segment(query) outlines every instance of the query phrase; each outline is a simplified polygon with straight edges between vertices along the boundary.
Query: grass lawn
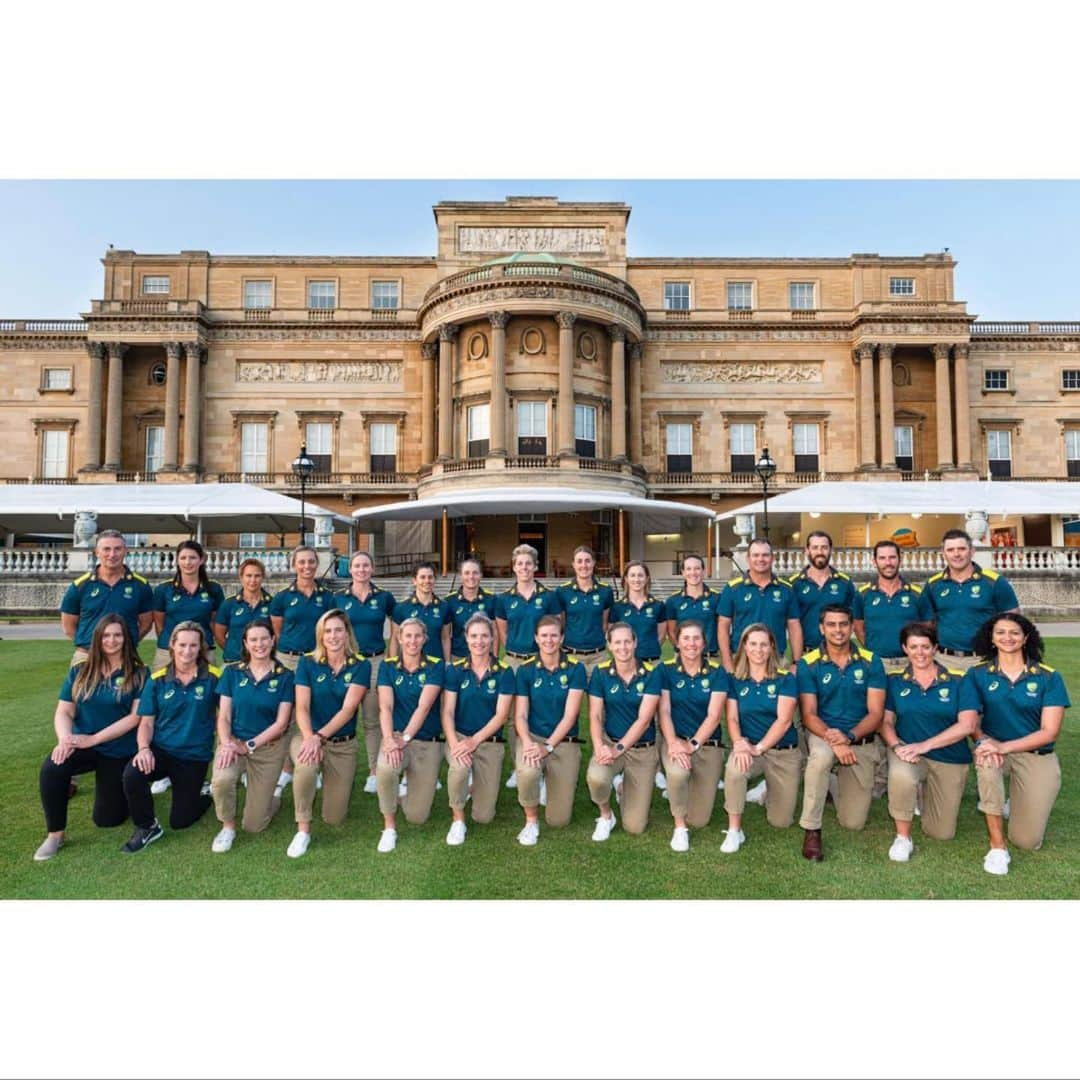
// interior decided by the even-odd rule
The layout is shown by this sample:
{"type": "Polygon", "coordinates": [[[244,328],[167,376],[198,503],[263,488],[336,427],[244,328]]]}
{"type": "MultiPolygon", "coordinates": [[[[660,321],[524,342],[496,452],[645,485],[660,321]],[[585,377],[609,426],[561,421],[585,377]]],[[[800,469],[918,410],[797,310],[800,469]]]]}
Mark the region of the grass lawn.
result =
{"type": "MultiPolygon", "coordinates": [[[[375,849],[382,826],[374,796],[362,793],[362,768],[345,825],[331,829],[316,819],[310,852],[298,861],[284,855],[293,833],[291,793],[268,831],[255,837],[241,833],[231,854],[213,855],[209,846],[218,826],[212,810],[190,831],[171,833],[136,857],[119,853],[132,828],[96,829],[90,820],[94,778],[85,776],[71,805],[67,845],[51,863],[35,864],[31,856],[45,834],[36,781],[40,763],[55,743],[50,719],[71,650],[67,644],[50,640],[0,643],[0,723],[9,735],[0,782],[0,798],[8,810],[0,885],[2,898],[161,898],[238,899],[445,898],[684,899],[1077,898],[1080,894],[1080,801],[1073,763],[1080,758],[1080,742],[1069,714],[1058,746],[1065,778],[1041,852],[1013,850],[1010,874],[998,879],[981,870],[987,842],[971,772],[955,841],[924,840],[915,824],[916,854],[908,864],[890,864],[886,854],[894,833],[884,798],[874,803],[867,828],[859,834],[841,831],[829,806],[824,827],[826,862],[814,865],[801,858],[801,829],[770,829],[760,806],[748,806],[744,820],[747,843],[735,856],[718,853],[726,821],[720,792],[711,826],[693,834],[689,854],[670,852],[671,819],[666,802],[655,792],[650,828],[637,838],[616,830],[606,844],[589,840],[596,814],[584,784],[585,752],[573,822],[563,830],[541,829],[540,845],[529,850],[514,842],[523,820],[514,792],[502,790],[497,819],[488,826],[470,825],[466,844],[452,849],[444,843],[450,819],[445,787],[437,793],[431,820],[423,827],[411,827],[400,817],[397,852],[381,856],[375,849]]],[[[1062,671],[1074,700],[1080,705],[1080,639],[1047,639],[1047,662],[1062,671]]],[[[167,819],[167,794],[158,798],[159,816],[167,819]]]]}

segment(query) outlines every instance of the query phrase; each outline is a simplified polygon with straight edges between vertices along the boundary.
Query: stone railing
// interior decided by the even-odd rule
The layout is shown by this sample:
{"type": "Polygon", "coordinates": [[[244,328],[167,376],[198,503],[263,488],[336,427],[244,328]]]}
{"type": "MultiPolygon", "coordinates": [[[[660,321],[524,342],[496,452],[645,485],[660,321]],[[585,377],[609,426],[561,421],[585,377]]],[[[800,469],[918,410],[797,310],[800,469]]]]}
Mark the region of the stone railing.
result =
{"type": "MultiPolygon", "coordinates": [[[[388,486],[413,484],[416,479],[415,474],[398,472],[374,473],[333,472],[312,474],[306,481],[306,489],[314,490],[332,487],[359,486],[388,486]]],[[[283,487],[299,489],[300,479],[294,472],[280,473],[260,473],[225,472],[217,474],[218,483],[246,483],[269,487],[283,487]]]]}
{"type": "MultiPolygon", "coordinates": [[[[206,550],[206,567],[208,575],[215,579],[234,579],[240,564],[245,558],[256,558],[263,562],[269,577],[290,575],[289,560],[290,552],[288,548],[258,549],[233,549],[211,548],[206,550]]],[[[126,560],[128,566],[140,574],[155,576],[169,575],[175,572],[175,550],[162,548],[129,550],[126,560]]]]}
{"type": "Polygon", "coordinates": [[[976,321],[970,325],[970,332],[973,337],[988,335],[1080,335],[1080,322],[1070,321],[1026,322],[1010,321],[976,321]]]}
{"type": "Polygon", "coordinates": [[[0,332],[57,333],[85,334],[88,325],[81,319],[73,320],[62,320],[2,319],[0,323],[0,332]]]}
{"type": "Polygon", "coordinates": [[[510,456],[506,458],[506,469],[541,469],[558,468],[560,460],[557,455],[526,455],[524,456],[510,456]]]}
{"type": "Polygon", "coordinates": [[[466,458],[447,461],[442,464],[442,470],[444,474],[474,471],[483,471],[486,467],[486,458],[466,458]]]}
{"type": "MultiPolygon", "coordinates": [[[[980,563],[1007,575],[1022,574],[1061,574],[1069,577],[1080,575],[1080,547],[1020,547],[1006,548],[978,547],[975,556],[980,563]]],[[[919,581],[943,568],[940,548],[902,548],[902,573],[919,581]]],[[[872,548],[833,548],[832,565],[838,570],[851,575],[873,575],[872,548]]],[[[776,572],[784,577],[799,572],[806,564],[806,554],[802,548],[779,548],[774,551],[776,572]]]]}
{"type": "Polygon", "coordinates": [[[12,549],[0,548],[0,574],[21,575],[67,575],[69,550],[59,548],[16,548],[12,549]]]}
{"type": "MultiPolygon", "coordinates": [[[[694,472],[690,473],[656,472],[647,475],[649,485],[689,488],[701,488],[731,486],[761,489],[761,479],[754,472],[694,472]]],[[[856,477],[856,473],[834,472],[777,472],[769,482],[770,495],[780,488],[802,486],[828,480],[850,480],[856,477]]]]}
{"type": "Polygon", "coordinates": [[[523,278],[539,278],[563,280],[570,284],[581,284],[613,292],[640,308],[641,302],[636,290],[624,280],[613,275],[567,263],[533,262],[521,261],[476,267],[443,278],[428,290],[421,305],[421,310],[434,300],[456,289],[478,284],[494,284],[504,280],[517,281],[523,278]]]}

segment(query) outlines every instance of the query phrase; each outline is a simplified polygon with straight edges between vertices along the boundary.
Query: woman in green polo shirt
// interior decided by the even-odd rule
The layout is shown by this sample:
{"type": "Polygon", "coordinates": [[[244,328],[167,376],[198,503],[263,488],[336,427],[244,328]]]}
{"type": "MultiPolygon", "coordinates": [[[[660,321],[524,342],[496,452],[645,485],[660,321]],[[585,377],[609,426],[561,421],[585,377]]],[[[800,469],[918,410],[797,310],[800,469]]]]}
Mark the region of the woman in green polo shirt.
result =
{"type": "Polygon", "coordinates": [[[292,737],[291,754],[296,764],[293,791],[297,832],[287,850],[288,857],[299,858],[305,854],[310,843],[310,831],[319,770],[323,770],[322,821],[337,826],[345,820],[357,766],[356,745],[357,715],[370,684],[370,663],[359,653],[349,620],[341,610],[332,609],[318,620],[315,631],[316,645],[312,653],[301,657],[295,675],[295,703],[297,734],[292,737]]]}
{"type": "Polygon", "coordinates": [[[94,823],[100,827],[115,827],[127,820],[128,812],[122,781],[124,767],[137,750],[134,730],[138,723],[137,709],[147,670],[138,656],[125,619],[118,614],[104,615],[94,628],[86,660],[70,667],[62,687],[54,716],[57,745],[41,766],[39,782],[48,835],[34,855],[35,862],[52,859],[63,845],[67,825],[69,784],[75,775],[95,772],[94,823]]]}
{"type": "Polygon", "coordinates": [[[184,621],[194,621],[202,627],[209,642],[213,643],[212,627],[215,614],[222,606],[225,600],[223,589],[219,583],[209,580],[206,570],[206,554],[199,541],[189,539],[180,542],[176,547],[175,562],[176,570],[172,580],[159,584],[154,590],[153,608],[157,642],[151,670],[155,672],[170,663],[170,643],[173,627],[184,621]]]}
{"type": "Polygon", "coordinates": [[[222,650],[222,662],[227,663],[239,661],[241,657],[243,631],[249,621],[257,617],[269,618],[272,595],[264,587],[266,572],[264,564],[257,558],[245,558],[237,569],[241,587],[239,591],[226,599],[215,614],[213,628],[216,643],[222,650]]]}
{"type": "Polygon", "coordinates": [[[1061,674],[1042,663],[1043,645],[1039,631],[1026,617],[1015,612],[995,615],[983,624],[974,638],[974,651],[984,660],[967,671],[960,688],[961,718],[975,723],[975,760],[980,809],[985,815],[991,846],[984,860],[984,869],[991,874],[1006,875],[1011,860],[1004,833],[1005,800],[1004,777],[1010,776],[1010,807],[1008,838],[1019,847],[1035,851],[1042,846],[1050,814],[1061,785],[1061,768],[1055,749],[1065,710],[1071,704],[1061,674]]]}

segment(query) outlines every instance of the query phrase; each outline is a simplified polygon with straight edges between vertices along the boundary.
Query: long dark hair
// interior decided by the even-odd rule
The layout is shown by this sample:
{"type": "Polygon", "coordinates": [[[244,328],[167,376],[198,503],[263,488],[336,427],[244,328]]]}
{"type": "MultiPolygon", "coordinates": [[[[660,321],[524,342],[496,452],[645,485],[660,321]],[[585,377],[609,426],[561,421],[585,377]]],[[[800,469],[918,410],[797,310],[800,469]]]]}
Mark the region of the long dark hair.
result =
{"type": "Polygon", "coordinates": [[[121,626],[123,633],[123,648],[120,660],[123,679],[116,691],[117,701],[125,693],[141,690],[146,676],[146,667],[137,652],[127,624],[122,616],[104,615],[95,625],[86,661],[80,664],[72,686],[72,698],[76,703],[89,699],[110,676],[112,672],[104,672],[106,657],[103,647],[103,638],[106,628],[113,625],[121,626]]]}
{"type": "Polygon", "coordinates": [[[994,628],[999,621],[1007,620],[1013,622],[1020,627],[1026,638],[1023,648],[1023,655],[1026,663],[1040,663],[1044,654],[1044,646],[1042,637],[1038,629],[1028,618],[1016,611],[996,614],[985,621],[977,631],[973,640],[973,651],[982,658],[988,660],[997,658],[997,649],[993,642],[992,637],[994,628]]]}
{"type": "MultiPolygon", "coordinates": [[[[178,544],[176,550],[177,557],[182,550],[192,550],[199,556],[200,562],[198,569],[199,584],[201,589],[208,589],[209,581],[205,564],[205,552],[203,546],[197,541],[193,539],[185,539],[178,544]]],[[[182,576],[178,561],[172,583],[174,587],[182,587],[182,576]]]]}

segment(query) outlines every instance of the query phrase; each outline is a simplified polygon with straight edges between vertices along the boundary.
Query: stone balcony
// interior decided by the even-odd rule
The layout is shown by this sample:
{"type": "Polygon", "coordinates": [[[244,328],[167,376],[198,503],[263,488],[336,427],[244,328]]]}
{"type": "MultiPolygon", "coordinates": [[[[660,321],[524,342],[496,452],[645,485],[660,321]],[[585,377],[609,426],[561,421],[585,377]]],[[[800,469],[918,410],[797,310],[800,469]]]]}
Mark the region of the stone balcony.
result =
{"type": "Polygon", "coordinates": [[[507,456],[492,455],[484,458],[457,459],[436,463],[420,470],[416,491],[418,497],[434,496],[440,493],[488,487],[497,485],[596,488],[643,498],[648,495],[644,470],[639,466],[613,460],[553,455],[507,456]]]}

